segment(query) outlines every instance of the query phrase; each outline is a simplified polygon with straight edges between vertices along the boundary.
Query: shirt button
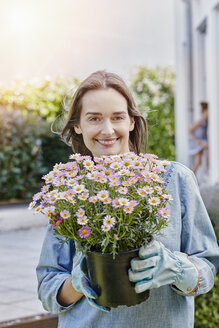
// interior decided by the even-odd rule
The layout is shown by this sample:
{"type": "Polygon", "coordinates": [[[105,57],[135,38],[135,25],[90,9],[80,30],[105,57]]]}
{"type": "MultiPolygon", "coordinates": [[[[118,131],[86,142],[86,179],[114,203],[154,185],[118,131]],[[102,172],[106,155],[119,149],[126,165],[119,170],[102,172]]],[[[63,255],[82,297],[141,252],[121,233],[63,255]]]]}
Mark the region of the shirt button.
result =
{"type": "Polygon", "coordinates": [[[191,288],[187,288],[188,293],[190,290],[191,292],[191,288]]]}

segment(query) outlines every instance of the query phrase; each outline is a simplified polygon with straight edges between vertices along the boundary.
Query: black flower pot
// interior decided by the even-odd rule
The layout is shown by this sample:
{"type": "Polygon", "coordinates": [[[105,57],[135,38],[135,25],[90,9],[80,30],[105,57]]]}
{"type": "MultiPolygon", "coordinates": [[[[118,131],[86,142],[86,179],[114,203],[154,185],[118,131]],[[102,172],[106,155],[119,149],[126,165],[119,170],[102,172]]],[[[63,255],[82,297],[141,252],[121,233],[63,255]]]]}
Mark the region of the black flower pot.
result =
{"type": "Polygon", "coordinates": [[[95,289],[99,296],[95,301],[98,304],[107,307],[116,307],[120,305],[132,306],[140,303],[146,300],[149,296],[149,290],[142,293],[136,293],[134,287],[134,283],[130,282],[128,275],[128,270],[130,267],[130,263],[131,259],[138,256],[138,250],[130,250],[132,251],[123,252],[119,253],[114,260],[112,254],[108,253],[88,252],[86,257],[88,270],[88,275],[90,280],[93,284],[93,288],[95,289]]]}

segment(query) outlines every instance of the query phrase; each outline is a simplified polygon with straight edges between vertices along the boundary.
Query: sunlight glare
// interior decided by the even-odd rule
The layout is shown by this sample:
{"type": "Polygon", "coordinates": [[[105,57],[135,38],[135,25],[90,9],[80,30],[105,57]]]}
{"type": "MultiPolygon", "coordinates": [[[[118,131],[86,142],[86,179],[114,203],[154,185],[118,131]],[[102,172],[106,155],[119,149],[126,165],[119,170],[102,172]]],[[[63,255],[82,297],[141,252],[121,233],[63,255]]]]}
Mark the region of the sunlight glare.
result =
{"type": "Polygon", "coordinates": [[[31,33],[31,32],[36,26],[36,15],[34,15],[34,11],[31,7],[30,5],[26,6],[19,4],[15,2],[13,6],[8,6],[4,14],[4,24],[6,28],[7,32],[8,32],[15,37],[21,38],[31,33]]]}

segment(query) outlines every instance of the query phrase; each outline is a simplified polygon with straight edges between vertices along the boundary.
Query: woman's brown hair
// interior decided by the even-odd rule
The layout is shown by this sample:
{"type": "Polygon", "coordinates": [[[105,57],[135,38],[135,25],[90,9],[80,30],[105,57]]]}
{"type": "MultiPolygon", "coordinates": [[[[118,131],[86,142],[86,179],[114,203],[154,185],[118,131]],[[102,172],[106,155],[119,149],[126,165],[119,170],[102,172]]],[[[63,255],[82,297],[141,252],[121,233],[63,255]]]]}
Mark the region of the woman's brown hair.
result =
{"type": "Polygon", "coordinates": [[[112,88],[119,92],[120,94],[124,96],[127,101],[128,108],[128,112],[129,116],[134,118],[135,124],[133,131],[130,132],[129,139],[129,143],[130,151],[134,151],[137,155],[140,153],[145,133],[145,147],[144,151],[146,152],[147,142],[147,125],[145,120],[141,114],[137,109],[133,98],[131,93],[125,83],[117,74],[104,71],[101,70],[93,73],[89,76],[80,84],[73,97],[71,106],[67,118],[67,122],[62,131],[61,134],[62,139],[69,145],[70,145],[75,153],[80,153],[83,155],[92,155],[91,153],[85,145],[81,134],[75,134],[74,126],[80,122],[80,117],[82,106],[82,98],[87,91],[94,90],[112,88]]]}

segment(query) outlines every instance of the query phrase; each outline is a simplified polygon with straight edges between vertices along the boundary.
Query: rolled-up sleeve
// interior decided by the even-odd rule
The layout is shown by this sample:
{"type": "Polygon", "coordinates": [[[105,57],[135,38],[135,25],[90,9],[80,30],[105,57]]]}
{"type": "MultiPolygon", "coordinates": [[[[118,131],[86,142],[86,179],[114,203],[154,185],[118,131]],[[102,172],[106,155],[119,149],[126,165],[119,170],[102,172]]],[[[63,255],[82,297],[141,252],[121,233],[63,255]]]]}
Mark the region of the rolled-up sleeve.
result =
{"type": "MultiPolygon", "coordinates": [[[[36,271],[38,282],[38,296],[41,301],[43,306],[46,311],[53,313],[58,313],[69,310],[74,304],[70,305],[66,307],[61,305],[57,301],[57,295],[59,290],[61,286],[68,277],[70,277],[72,268],[73,260],[75,254],[75,250],[74,241],[72,240],[68,243],[61,243],[53,233],[50,227],[48,227],[45,238],[43,243],[40,257],[38,265],[36,271]]],[[[63,238],[59,236],[60,240],[63,238]]]]}
{"type": "MultiPolygon", "coordinates": [[[[199,279],[196,290],[191,295],[195,296],[201,294],[206,293],[214,286],[214,276],[215,276],[219,261],[219,249],[217,243],[215,234],[210,219],[200,194],[196,179],[192,171],[188,170],[182,179],[181,184],[181,196],[182,221],[181,244],[181,251],[187,254],[199,273],[199,279]]],[[[178,294],[184,295],[184,293],[174,288],[178,294]]]]}

